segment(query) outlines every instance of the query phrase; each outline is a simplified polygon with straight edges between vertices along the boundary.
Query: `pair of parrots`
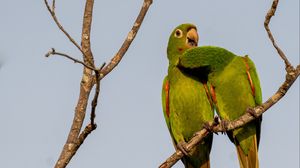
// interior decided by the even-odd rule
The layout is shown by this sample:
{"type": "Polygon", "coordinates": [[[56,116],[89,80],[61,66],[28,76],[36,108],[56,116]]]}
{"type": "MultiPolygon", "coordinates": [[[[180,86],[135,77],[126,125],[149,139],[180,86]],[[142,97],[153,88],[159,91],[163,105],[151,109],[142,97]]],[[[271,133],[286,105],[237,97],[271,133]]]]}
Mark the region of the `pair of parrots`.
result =
{"type": "MultiPolygon", "coordinates": [[[[199,38],[196,27],[192,24],[182,24],[175,28],[169,38],[167,50],[167,56],[169,60],[168,75],[164,78],[162,93],[162,102],[165,119],[175,147],[184,150],[183,145],[190,140],[194,133],[202,129],[205,123],[214,120],[214,111],[215,109],[220,119],[226,121],[231,121],[243,115],[248,107],[252,107],[262,104],[262,99],[260,85],[255,66],[248,56],[243,57],[238,56],[227,50],[219,47],[207,46],[197,47],[199,38]]],[[[241,168],[258,168],[258,149],[260,136],[261,116],[251,122],[240,128],[227,132],[228,137],[235,144],[241,168]]],[[[210,163],[209,155],[212,145],[213,136],[211,132],[204,140],[182,159],[186,168],[210,168],[210,163]]]]}

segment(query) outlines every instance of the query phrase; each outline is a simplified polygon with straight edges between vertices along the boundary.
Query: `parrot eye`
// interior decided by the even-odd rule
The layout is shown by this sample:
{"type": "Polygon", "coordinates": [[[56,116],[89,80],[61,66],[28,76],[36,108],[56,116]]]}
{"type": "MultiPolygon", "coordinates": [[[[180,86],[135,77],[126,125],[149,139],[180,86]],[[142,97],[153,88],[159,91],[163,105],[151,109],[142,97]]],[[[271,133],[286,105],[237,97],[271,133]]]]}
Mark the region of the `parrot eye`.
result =
{"type": "Polygon", "coordinates": [[[174,32],[176,33],[173,35],[177,38],[181,38],[183,35],[183,34],[182,30],[178,29],[174,32]]]}

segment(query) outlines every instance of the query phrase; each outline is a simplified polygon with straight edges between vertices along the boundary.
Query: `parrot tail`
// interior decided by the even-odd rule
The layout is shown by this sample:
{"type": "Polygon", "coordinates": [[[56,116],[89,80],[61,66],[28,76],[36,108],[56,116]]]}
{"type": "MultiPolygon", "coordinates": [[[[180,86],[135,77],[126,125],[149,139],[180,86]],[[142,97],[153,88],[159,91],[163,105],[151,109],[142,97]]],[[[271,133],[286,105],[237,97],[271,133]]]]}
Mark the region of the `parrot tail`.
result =
{"type": "Polygon", "coordinates": [[[199,167],[201,168],[210,168],[210,161],[208,159],[207,162],[206,162],[199,167]]]}
{"type": "Polygon", "coordinates": [[[242,149],[238,144],[236,147],[237,151],[240,165],[240,168],[259,168],[258,153],[258,148],[256,135],[254,135],[252,139],[253,139],[251,146],[249,150],[248,155],[245,154],[242,149]]]}
{"type": "Polygon", "coordinates": [[[183,159],[182,160],[185,166],[185,168],[205,168],[210,168],[210,160],[209,159],[205,161],[205,162],[200,165],[200,167],[199,166],[198,164],[198,166],[194,165],[190,162],[189,162],[185,159],[187,158],[183,159]]]}
{"type": "MultiPolygon", "coordinates": [[[[202,164],[199,168],[210,168],[210,162],[208,159],[208,161],[202,164]]],[[[195,167],[191,164],[190,163],[186,163],[185,166],[185,168],[198,168],[196,167],[195,167]]]]}

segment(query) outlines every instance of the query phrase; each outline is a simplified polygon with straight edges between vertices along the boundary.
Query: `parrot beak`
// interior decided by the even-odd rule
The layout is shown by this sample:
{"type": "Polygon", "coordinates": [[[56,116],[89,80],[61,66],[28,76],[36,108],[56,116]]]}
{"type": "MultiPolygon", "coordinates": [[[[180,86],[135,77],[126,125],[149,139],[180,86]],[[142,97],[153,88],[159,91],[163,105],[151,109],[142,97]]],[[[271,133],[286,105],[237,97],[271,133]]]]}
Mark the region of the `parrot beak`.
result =
{"type": "Polygon", "coordinates": [[[198,43],[198,37],[199,39],[197,31],[195,28],[192,28],[188,31],[186,39],[186,44],[190,47],[197,47],[198,43]]]}

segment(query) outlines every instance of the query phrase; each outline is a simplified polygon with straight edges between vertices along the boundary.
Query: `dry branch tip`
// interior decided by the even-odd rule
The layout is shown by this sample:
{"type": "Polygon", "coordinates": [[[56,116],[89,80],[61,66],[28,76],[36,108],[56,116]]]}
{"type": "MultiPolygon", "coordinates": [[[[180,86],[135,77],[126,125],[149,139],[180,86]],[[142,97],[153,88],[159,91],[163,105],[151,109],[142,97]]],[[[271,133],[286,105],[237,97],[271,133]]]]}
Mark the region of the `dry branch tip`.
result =
{"type": "Polygon", "coordinates": [[[46,53],[45,56],[46,57],[50,57],[48,56],[54,55],[55,51],[54,47],[53,49],[52,47],[51,50],[46,53]]]}

